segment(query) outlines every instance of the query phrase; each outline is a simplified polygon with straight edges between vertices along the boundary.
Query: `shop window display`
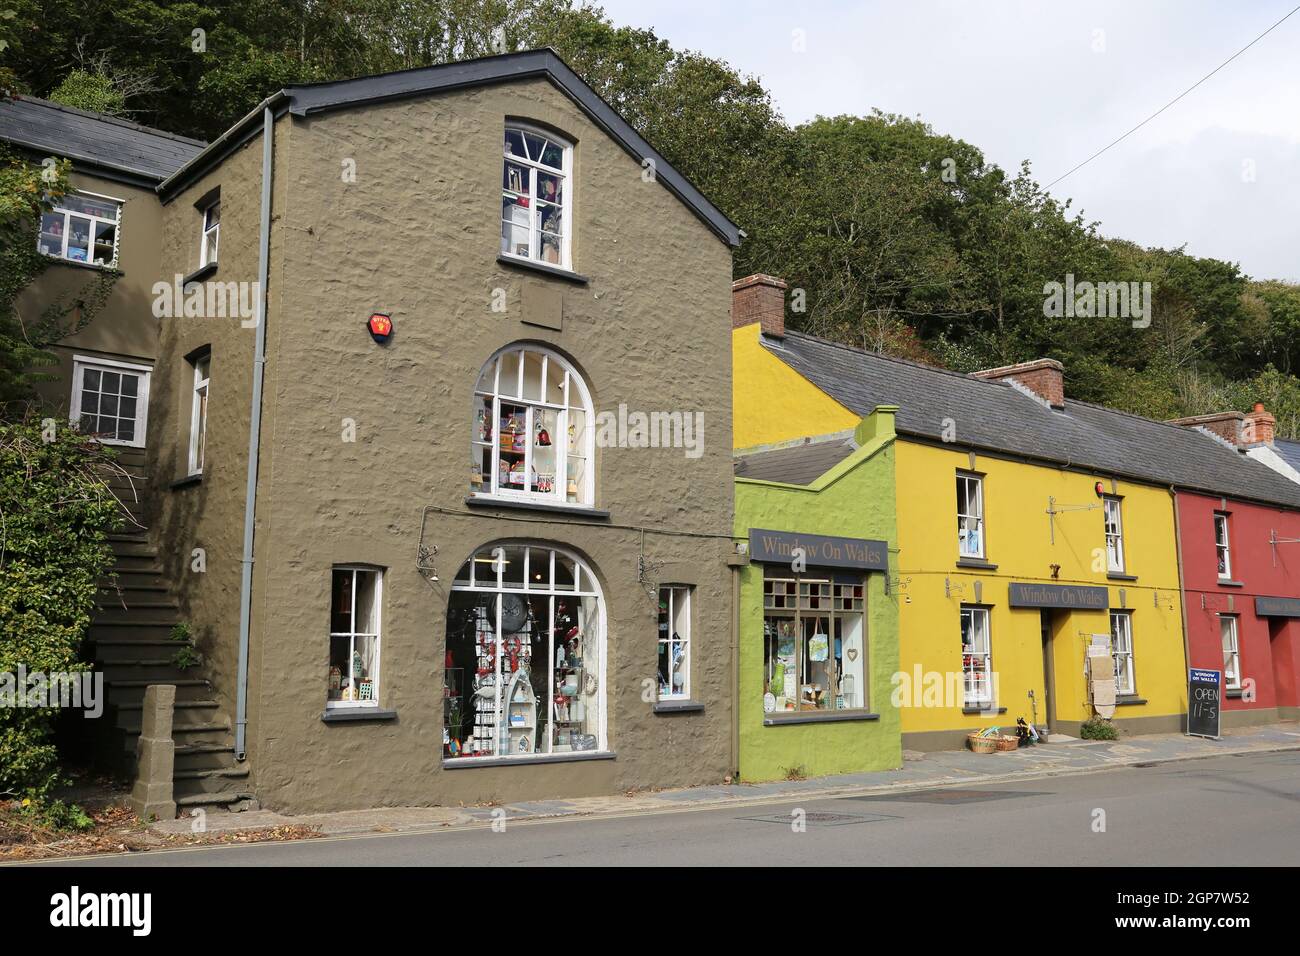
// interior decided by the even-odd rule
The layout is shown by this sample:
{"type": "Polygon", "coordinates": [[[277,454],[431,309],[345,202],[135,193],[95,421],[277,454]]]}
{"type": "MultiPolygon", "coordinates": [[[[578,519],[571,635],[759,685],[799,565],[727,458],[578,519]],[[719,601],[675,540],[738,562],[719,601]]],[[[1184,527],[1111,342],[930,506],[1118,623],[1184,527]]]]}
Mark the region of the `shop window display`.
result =
{"type": "Polygon", "coordinates": [[[594,460],[591,404],[584,382],[563,358],[545,349],[513,346],[495,355],[483,368],[475,390],[470,467],[470,495],[522,498],[544,503],[590,505],[594,496],[590,463],[594,460]]]}
{"type": "Polygon", "coordinates": [[[865,579],[860,575],[817,577],[804,575],[786,578],[767,577],[764,581],[764,709],[767,713],[791,711],[856,710],[868,707],[866,677],[865,579]]]}
{"type": "Polygon", "coordinates": [[[603,650],[603,611],[594,575],[579,561],[559,550],[506,543],[478,551],[457,573],[448,610],[444,691],[444,758],[526,756],[604,750],[602,666],[603,650]]]}
{"type": "Polygon", "coordinates": [[[380,607],[382,575],[377,569],[338,567],[332,573],[330,624],[330,651],[328,677],[327,708],[358,706],[377,706],[379,702],[380,607]]]}

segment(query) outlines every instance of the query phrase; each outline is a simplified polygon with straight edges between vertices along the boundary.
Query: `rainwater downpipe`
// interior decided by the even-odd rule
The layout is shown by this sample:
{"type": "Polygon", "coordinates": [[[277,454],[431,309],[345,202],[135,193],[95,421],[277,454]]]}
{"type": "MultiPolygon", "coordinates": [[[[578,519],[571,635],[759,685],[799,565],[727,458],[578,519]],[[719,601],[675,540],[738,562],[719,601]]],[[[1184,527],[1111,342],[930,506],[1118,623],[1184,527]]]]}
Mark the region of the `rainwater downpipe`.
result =
{"type": "Polygon", "coordinates": [[[252,576],[254,563],[254,538],[266,343],[273,156],[274,114],[268,102],[263,107],[263,149],[259,244],[257,317],[250,418],[241,577],[236,716],[234,755],[240,762],[246,758],[246,744],[252,576]]]}

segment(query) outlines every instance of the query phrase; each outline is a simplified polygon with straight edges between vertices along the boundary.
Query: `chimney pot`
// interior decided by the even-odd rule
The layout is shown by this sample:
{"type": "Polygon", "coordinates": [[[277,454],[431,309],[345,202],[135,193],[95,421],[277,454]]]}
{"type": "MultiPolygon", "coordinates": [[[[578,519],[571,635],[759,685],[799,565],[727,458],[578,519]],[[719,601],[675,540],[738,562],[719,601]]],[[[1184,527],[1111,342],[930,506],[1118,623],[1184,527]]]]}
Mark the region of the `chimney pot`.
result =
{"type": "Polygon", "coordinates": [[[1064,408],[1064,391],[1063,387],[1064,367],[1059,361],[1043,358],[1035,360],[1002,367],[977,371],[971,374],[977,378],[994,381],[1008,380],[1013,381],[1026,388],[1055,408],[1064,408]]]}
{"type": "Polygon", "coordinates": [[[732,328],[738,328],[759,322],[763,334],[779,338],[785,335],[785,292],[788,284],[779,278],[763,274],[754,274],[733,282],[732,328]]]}

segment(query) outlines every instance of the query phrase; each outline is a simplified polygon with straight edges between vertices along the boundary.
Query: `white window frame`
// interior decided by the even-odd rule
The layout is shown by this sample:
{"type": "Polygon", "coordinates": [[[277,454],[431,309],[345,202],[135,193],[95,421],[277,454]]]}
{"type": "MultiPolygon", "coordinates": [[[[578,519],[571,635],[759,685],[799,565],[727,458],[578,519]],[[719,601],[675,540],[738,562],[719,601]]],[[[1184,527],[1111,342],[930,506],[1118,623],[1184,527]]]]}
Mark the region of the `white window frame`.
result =
{"type": "MultiPolygon", "coordinates": [[[[86,190],[71,190],[68,195],[81,196],[91,199],[114,203],[116,207],[116,219],[110,219],[68,209],[59,205],[59,201],[55,201],[51,209],[42,211],[42,215],[47,214],[63,214],[61,251],[58,255],[41,252],[51,259],[99,268],[116,268],[119,255],[121,232],[122,211],[125,203],[124,199],[103,194],[94,193],[86,190]],[[87,260],[68,258],[68,241],[71,235],[70,224],[70,216],[92,221],[87,249],[87,260]],[[96,223],[111,223],[114,227],[113,257],[109,263],[98,263],[94,261],[94,228],[96,223]]],[[[38,216],[38,232],[41,224],[40,216],[38,216]]],[[[40,238],[38,234],[38,249],[40,244],[40,238]]]]}
{"type": "Polygon", "coordinates": [[[991,617],[989,608],[963,605],[959,611],[962,618],[970,617],[972,642],[969,646],[962,641],[963,707],[981,707],[993,704],[993,674],[991,666],[991,617]],[[984,695],[971,692],[980,682],[972,680],[972,675],[983,673],[984,695]],[[979,635],[983,637],[983,647],[981,651],[978,640],[979,635]],[[967,666],[966,657],[972,658],[971,664],[967,666]]]}
{"type": "MultiPolygon", "coordinates": [[[[526,190],[511,190],[502,185],[502,198],[508,193],[529,196],[528,230],[529,234],[529,255],[525,257],[503,248],[500,254],[508,258],[545,265],[549,267],[572,271],[573,193],[573,145],[553,132],[537,126],[519,122],[509,122],[503,128],[502,174],[504,179],[506,161],[526,168],[530,174],[526,190]],[[541,256],[537,183],[539,171],[549,175],[558,175],[562,181],[562,200],[559,204],[562,213],[563,227],[560,246],[561,255],[559,263],[548,263],[541,256]],[[562,167],[558,169],[506,151],[506,133],[513,132],[541,137],[560,147],[563,153],[562,167]]],[[[498,245],[502,239],[498,228],[498,245]]],[[[501,218],[498,227],[505,223],[505,219],[501,218]]]]}
{"type": "Polygon", "coordinates": [[[349,637],[349,649],[347,657],[349,672],[358,637],[373,637],[375,650],[371,672],[375,687],[374,699],[368,701],[352,700],[329,700],[327,687],[326,710],[368,708],[379,708],[385,682],[381,678],[383,588],[384,584],[384,569],[360,564],[343,564],[330,566],[330,614],[332,618],[333,580],[335,572],[350,572],[352,577],[350,621],[351,629],[346,632],[336,632],[329,628],[329,639],[349,637]],[[356,631],[357,572],[375,574],[375,633],[356,631]]]}
{"type": "Polygon", "coordinates": [[[471,428],[471,464],[480,464],[484,449],[491,450],[489,471],[481,475],[483,489],[470,491],[476,498],[520,500],[571,507],[594,508],[595,434],[594,411],[585,381],[569,361],[552,350],[526,343],[515,343],[496,352],[482,365],[475,387],[471,428]],[[505,487],[499,472],[501,407],[504,399],[505,404],[527,407],[524,430],[527,440],[524,462],[525,481],[522,490],[505,487]],[[537,492],[530,489],[538,410],[549,412],[554,425],[551,447],[555,449],[555,475],[551,492],[537,492]],[[529,353],[541,358],[540,378],[542,394],[546,394],[551,363],[556,363],[563,371],[560,403],[522,397],[529,353]],[[567,502],[567,479],[570,456],[568,433],[571,409],[582,411],[584,422],[581,431],[575,433],[575,448],[571,458],[584,462],[576,491],[577,502],[567,502]],[[477,414],[487,398],[491,400],[491,435],[485,441],[477,431],[477,414]],[[513,353],[518,361],[513,383],[503,381],[504,358],[513,353]],[[493,369],[490,389],[479,389],[488,368],[493,369]]]}
{"type": "Polygon", "coordinates": [[[150,366],[74,354],[73,361],[72,392],[70,407],[70,422],[74,428],[79,428],[80,422],[84,372],[88,369],[136,374],[140,378],[136,396],[137,406],[135,440],[127,441],[99,437],[95,439],[103,444],[124,447],[142,448],[146,446],[149,393],[149,384],[152,370],[150,366]]]}
{"type": "Polygon", "coordinates": [[[1223,647],[1223,672],[1224,688],[1228,690],[1238,690],[1242,689],[1241,658],[1239,640],[1239,627],[1237,615],[1219,614],[1221,648],[1225,638],[1230,638],[1230,647],[1223,647]]]}
{"type": "Polygon", "coordinates": [[[1232,574],[1229,514],[1217,511],[1214,515],[1214,522],[1216,557],[1216,570],[1218,565],[1218,560],[1222,558],[1224,570],[1218,573],[1219,580],[1231,580],[1232,574]]]}
{"type": "Polygon", "coordinates": [[[1117,694],[1121,696],[1132,696],[1136,695],[1135,661],[1132,630],[1132,613],[1128,611],[1112,611],[1110,613],[1112,648],[1112,654],[1115,664],[1115,681],[1117,694]],[[1127,668],[1121,668],[1121,659],[1127,663],[1127,668]],[[1121,675],[1126,675],[1127,683],[1121,682],[1121,675]]]}
{"type": "Polygon", "coordinates": [[[219,261],[219,245],[220,219],[215,223],[209,223],[209,216],[214,209],[220,212],[221,200],[218,198],[203,208],[201,212],[201,233],[200,268],[219,261]],[[211,234],[213,241],[213,251],[210,259],[208,255],[208,239],[211,234]]]}
{"type": "Polygon", "coordinates": [[[966,490],[964,497],[969,508],[973,499],[974,511],[962,512],[959,503],[957,515],[958,523],[959,556],[963,558],[984,559],[986,554],[983,488],[983,480],[981,476],[958,471],[956,475],[957,488],[966,490]],[[972,549],[969,544],[973,537],[978,544],[977,548],[972,549]],[[974,498],[971,497],[970,489],[973,485],[975,491],[974,498]],[[972,532],[971,526],[973,522],[974,527],[972,532]]]}
{"type": "Polygon", "coordinates": [[[688,700],[691,696],[691,642],[692,612],[691,606],[693,587],[679,584],[666,584],[659,587],[660,603],[666,602],[666,609],[659,611],[659,617],[667,619],[660,625],[656,651],[666,648],[668,652],[669,670],[668,676],[669,692],[665,694],[660,683],[658,697],[659,701],[688,700]],[[672,665],[677,658],[673,655],[675,650],[679,650],[683,662],[682,671],[684,676],[682,692],[674,692],[672,688],[674,675],[672,665]],[[673,630],[673,623],[677,618],[680,600],[684,605],[685,635],[673,630]]]}
{"type": "Polygon", "coordinates": [[[210,406],[211,351],[194,358],[191,363],[193,368],[192,406],[188,452],[188,474],[192,476],[203,474],[205,460],[206,428],[210,406]],[[202,368],[207,365],[207,374],[203,375],[202,368]]]}
{"type": "Polygon", "coordinates": [[[1122,499],[1106,495],[1103,499],[1103,518],[1108,572],[1121,574],[1125,572],[1125,552],[1123,536],[1122,499]]]}
{"type": "MultiPolygon", "coordinates": [[[[576,600],[586,597],[595,598],[596,620],[587,624],[595,627],[596,668],[597,746],[595,751],[582,751],[578,753],[608,753],[608,711],[611,696],[607,693],[607,611],[602,589],[597,578],[583,559],[569,550],[533,541],[507,540],[477,548],[465,563],[469,568],[468,581],[457,572],[451,591],[487,593],[498,596],[514,594],[527,598],[549,596],[548,620],[555,620],[555,599],[576,600]],[[523,550],[522,585],[505,581],[506,563],[494,554],[498,548],[519,548],[523,550]],[[572,590],[554,587],[557,555],[573,563],[574,579],[572,590]],[[547,583],[543,586],[534,585],[534,553],[549,562],[547,583]]],[[[555,754],[562,759],[571,759],[572,751],[554,751],[554,729],[557,721],[554,693],[547,690],[547,737],[545,750],[536,749],[526,754],[495,754],[493,759],[524,760],[555,754]]],[[[494,708],[497,726],[501,728],[502,708],[502,601],[496,600],[494,630],[497,649],[495,655],[494,708]]],[[[548,661],[556,659],[554,630],[548,630],[547,645],[539,649],[548,661]]],[[[480,764],[484,757],[443,757],[443,764],[480,764]]]]}

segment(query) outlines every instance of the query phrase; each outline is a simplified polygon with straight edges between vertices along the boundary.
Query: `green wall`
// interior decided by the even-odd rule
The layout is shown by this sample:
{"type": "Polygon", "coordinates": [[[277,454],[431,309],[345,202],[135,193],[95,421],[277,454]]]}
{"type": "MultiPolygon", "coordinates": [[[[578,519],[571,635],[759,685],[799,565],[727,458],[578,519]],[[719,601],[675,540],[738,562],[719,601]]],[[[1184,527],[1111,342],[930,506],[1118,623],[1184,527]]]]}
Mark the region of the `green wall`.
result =
{"type": "MultiPolygon", "coordinates": [[[[753,562],[741,571],[739,618],[739,766],[741,781],[779,780],[796,768],[811,776],[889,769],[901,766],[901,730],[898,710],[890,706],[891,677],[899,668],[897,591],[888,595],[884,573],[868,572],[867,619],[870,708],[880,719],[763,726],[763,565],[753,562]]],[[[858,451],[807,487],[736,478],[735,500],[736,536],[747,540],[750,528],[874,539],[888,542],[890,574],[897,575],[895,497],[894,407],[880,406],[857,428],[858,451]]]]}

